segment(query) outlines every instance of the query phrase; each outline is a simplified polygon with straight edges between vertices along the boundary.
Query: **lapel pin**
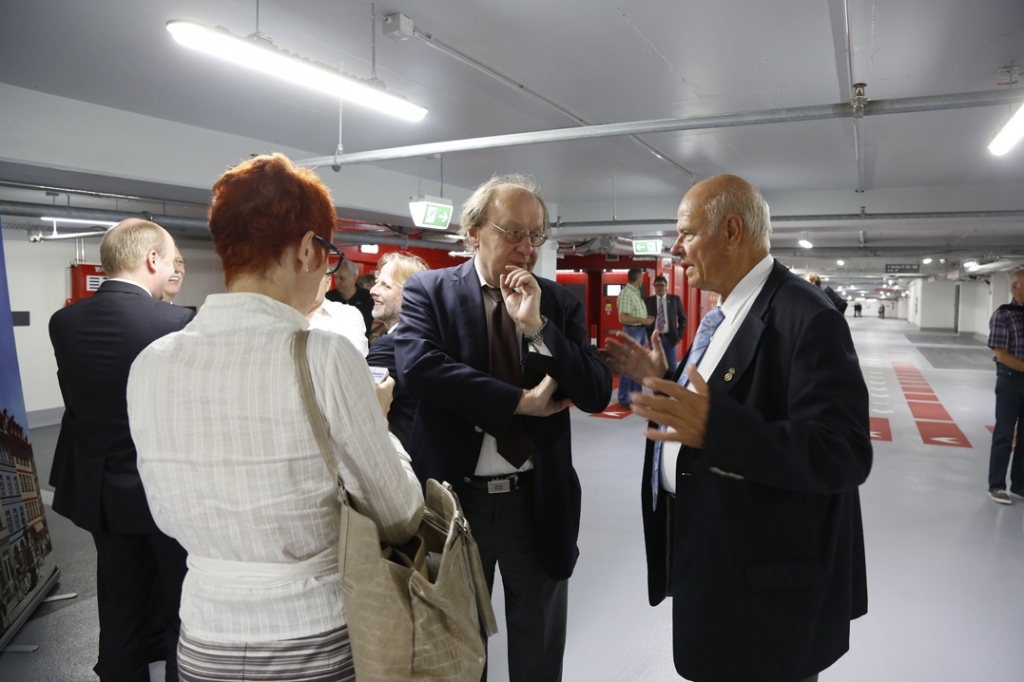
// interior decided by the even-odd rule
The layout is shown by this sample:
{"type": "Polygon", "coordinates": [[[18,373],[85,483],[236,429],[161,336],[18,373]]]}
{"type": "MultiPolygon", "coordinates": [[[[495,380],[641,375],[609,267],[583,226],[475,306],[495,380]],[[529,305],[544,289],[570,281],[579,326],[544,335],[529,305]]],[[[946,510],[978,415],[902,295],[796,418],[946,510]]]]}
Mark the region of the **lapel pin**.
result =
{"type": "Polygon", "coordinates": [[[730,368],[726,374],[725,373],[724,380],[727,381],[731,381],[735,373],[735,368],[730,368]]]}

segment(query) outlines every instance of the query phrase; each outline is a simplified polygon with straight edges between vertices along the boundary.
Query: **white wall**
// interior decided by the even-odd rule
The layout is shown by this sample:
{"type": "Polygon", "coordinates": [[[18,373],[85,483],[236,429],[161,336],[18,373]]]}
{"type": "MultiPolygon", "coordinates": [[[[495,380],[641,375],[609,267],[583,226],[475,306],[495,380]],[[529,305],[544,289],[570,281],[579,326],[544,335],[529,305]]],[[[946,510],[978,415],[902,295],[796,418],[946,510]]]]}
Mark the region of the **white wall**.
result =
{"type": "Polygon", "coordinates": [[[991,305],[991,286],[983,281],[978,282],[960,282],[961,289],[959,330],[960,334],[979,334],[987,337],[988,329],[988,321],[993,309],[991,305]]]}
{"type": "MultiPolygon", "coordinates": [[[[62,408],[63,404],[56,376],[56,366],[48,334],[48,322],[53,313],[63,307],[67,294],[67,269],[75,256],[74,240],[30,243],[23,229],[4,229],[3,242],[12,310],[30,312],[30,326],[14,328],[14,334],[27,411],[32,426],[40,424],[32,413],[62,408]]],[[[200,306],[208,294],[225,291],[220,262],[210,245],[178,244],[186,263],[186,276],[181,291],[174,301],[178,304],[200,306]]],[[[98,239],[85,241],[86,262],[99,263],[98,239]]]]}

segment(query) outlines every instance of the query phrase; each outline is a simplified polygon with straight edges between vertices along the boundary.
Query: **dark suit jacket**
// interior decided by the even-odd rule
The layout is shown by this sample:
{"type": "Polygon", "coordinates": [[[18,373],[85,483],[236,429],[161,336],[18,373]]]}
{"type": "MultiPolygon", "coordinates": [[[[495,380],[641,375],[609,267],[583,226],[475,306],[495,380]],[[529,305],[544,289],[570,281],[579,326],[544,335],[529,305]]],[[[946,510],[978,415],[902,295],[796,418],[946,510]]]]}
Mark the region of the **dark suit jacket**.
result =
{"type": "Polygon", "coordinates": [[[848,306],[848,302],[828,286],[824,286],[823,290],[835,307],[842,313],[844,313],[848,306]]]}
{"type": "Polygon", "coordinates": [[[390,429],[398,438],[408,453],[414,453],[413,442],[411,436],[413,422],[419,401],[406,390],[403,384],[399,382],[395,357],[395,333],[388,333],[377,339],[370,347],[366,360],[370,367],[386,367],[390,375],[395,378],[395,385],[388,414],[388,421],[390,429]]]}
{"type": "MultiPolygon", "coordinates": [[[[459,484],[474,473],[485,431],[500,440],[506,435],[522,391],[489,375],[487,320],[478,276],[472,259],[457,267],[413,274],[404,285],[402,310],[395,343],[399,383],[421,400],[412,427],[413,465],[421,480],[433,478],[459,484]]],[[[534,444],[536,533],[545,570],[554,580],[570,577],[576,561],[580,513],[580,485],[572,464],[569,410],[544,418],[525,418],[534,444]]],[[[528,388],[537,385],[546,373],[559,383],[558,396],[571,398],[577,408],[594,413],[606,409],[611,392],[610,371],[598,360],[597,349],[591,345],[581,302],[562,285],[537,277],[542,290],[541,311],[548,320],[543,339],[552,356],[529,352],[523,343],[524,382],[528,388]]]]}
{"type": "MultiPolygon", "coordinates": [[[[678,673],[695,682],[796,682],[823,670],[848,650],[850,620],[867,612],[863,535],[857,487],[867,478],[872,461],[867,392],[847,324],[821,291],[793,275],[776,260],[769,278],[709,381],[710,407],[703,450],[683,447],[679,457],[674,501],[662,490],[656,511],[652,511],[652,442],[648,442],[642,490],[650,601],[654,606],[670,593],[673,598],[674,659],[678,673]]],[[[677,381],[685,360],[673,376],[677,381]]]]}
{"type": "MultiPolygon", "coordinates": [[[[671,345],[676,346],[685,335],[686,315],[680,297],[673,294],[666,294],[666,318],[668,329],[667,337],[671,345]]],[[[657,295],[645,298],[646,309],[649,315],[657,317],[657,295]]],[[[649,337],[655,330],[657,325],[647,327],[649,337]]]]}
{"type": "Polygon", "coordinates": [[[49,331],[58,367],[58,378],[66,409],[58,439],[50,481],[55,488],[52,509],[89,532],[138,533],[159,532],[151,516],[136,463],[136,450],[130,434],[126,400],[126,388],[130,367],[136,356],[154,340],[182,328],[196,315],[190,310],[158,301],[134,284],[106,280],[94,295],[58,311],[50,318],[49,331]]]}

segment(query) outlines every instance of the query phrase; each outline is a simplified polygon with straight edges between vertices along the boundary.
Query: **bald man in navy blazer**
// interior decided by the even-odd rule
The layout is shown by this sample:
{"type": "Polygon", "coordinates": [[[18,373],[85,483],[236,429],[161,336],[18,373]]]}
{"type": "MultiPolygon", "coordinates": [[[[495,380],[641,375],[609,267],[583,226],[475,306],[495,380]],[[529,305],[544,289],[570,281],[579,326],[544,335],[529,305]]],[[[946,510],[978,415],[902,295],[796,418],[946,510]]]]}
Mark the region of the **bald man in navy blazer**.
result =
{"type": "Polygon", "coordinates": [[[755,189],[737,176],[716,176],[695,185],[679,205],[678,238],[671,252],[681,257],[691,286],[721,294],[720,304],[707,314],[688,355],[677,371],[660,380],[667,367],[660,343],[647,352],[626,338],[608,345],[615,364],[658,393],[653,395],[634,394],[633,412],[651,420],[641,487],[651,605],[672,595],[674,656],[677,672],[693,682],[796,682],[814,679],[849,649],[850,621],[867,612],[864,544],[858,491],[872,464],[867,392],[847,323],[821,291],[792,274],[769,255],[770,222],[767,205],[755,189]]]}
{"type": "Polygon", "coordinates": [[[66,408],[50,480],[55,489],[52,509],[93,534],[97,552],[97,602],[100,624],[99,660],[94,669],[103,681],[149,682],[149,646],[146,635],[154,617],[162,621],[167,680],[177,680],[176,652],[179,623],[177,614],[187,555],[178,543],[158,530],[151,515],[136,463],[137,454],[129,429],[126,398],[128,374],[135,357],[154,340],[183,328],[196,313],[160,300],[169,277],[174,273],[175,248],[172,237],[155,223],[128,219],[109,229],[100,246],[102,264],[109,277],[92,296],[58,311],[51,317],[49,330],[58,368],[58,379],[66,408]],[[161,614],[151,614],[152,604],[160,604],[161,614]]]}

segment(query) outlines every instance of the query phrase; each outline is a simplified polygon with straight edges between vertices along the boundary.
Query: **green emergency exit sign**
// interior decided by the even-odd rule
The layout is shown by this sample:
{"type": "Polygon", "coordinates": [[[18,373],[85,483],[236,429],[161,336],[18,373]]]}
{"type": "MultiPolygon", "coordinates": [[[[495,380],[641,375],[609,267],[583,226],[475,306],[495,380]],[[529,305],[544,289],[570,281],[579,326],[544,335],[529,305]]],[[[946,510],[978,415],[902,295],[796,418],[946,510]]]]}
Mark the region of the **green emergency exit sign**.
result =
{"type": "Polygon", "coordinates": [[[423,197],[410,202],[410,213],[416,227],[435,229],[447,229],[452,215],[452,203],[448,200],[431,197],[423,197]]]}
{"type": "Polygon", "coordinates": [[[659,255],[662,251],[662,241],[659,239],[655,239],[651,240],[633,240],[633,251],[634,255],[659,255]]]}

